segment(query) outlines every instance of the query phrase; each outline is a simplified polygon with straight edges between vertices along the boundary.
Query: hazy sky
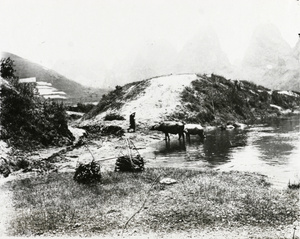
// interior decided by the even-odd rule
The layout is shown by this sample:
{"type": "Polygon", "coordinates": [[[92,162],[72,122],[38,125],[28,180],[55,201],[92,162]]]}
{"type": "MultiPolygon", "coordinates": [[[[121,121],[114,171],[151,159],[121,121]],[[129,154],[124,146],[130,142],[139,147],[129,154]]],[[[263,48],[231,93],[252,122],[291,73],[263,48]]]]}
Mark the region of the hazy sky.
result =
{"type": "Polygon", "coordinates": [[[178,50],[201,29],[205,27],[212,27],[218,35],[223,50],[228,56],[229,60],[233,63],[242,58],[254,30],[257,25],[264,23],[271,23],[277,26],[284,39],[293,47],[298,40],[297,34],[300,33],[300,2],[296,0],[145,0],[0,0],[0,27],[1,31],[0,44],[0,51],[8,51],[55,70],[71,79],[87,84],[101,85],[101,80],[105,75],[105,71],[110,69],[115,62],[133,56],[141,46],[154,45],[160,42],[166,42],[178,50]]]}

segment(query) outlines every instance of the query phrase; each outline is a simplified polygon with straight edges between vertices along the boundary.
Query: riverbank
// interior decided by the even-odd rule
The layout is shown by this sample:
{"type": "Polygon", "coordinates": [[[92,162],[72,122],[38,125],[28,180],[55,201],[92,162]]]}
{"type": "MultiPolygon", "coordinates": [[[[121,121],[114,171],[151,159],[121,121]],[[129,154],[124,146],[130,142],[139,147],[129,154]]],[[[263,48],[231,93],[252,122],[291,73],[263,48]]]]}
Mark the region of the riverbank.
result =
{"type": "MultiPolygon", "coordinates": [[[[65,147],[41,150],[26,156],[28,160],[49,160],[57,169],[57,173],[39,175],[36,171],[27,173],[15,172],[9,177],[15,177],[14,181],[9,184],[10,196],[15,198],[15,194],[30,196],[28,201],[44,196],[38,204],[29,205],[20,203],[27,206],[22,208],[15,207],[16,211],[8,217],[23,223],[15,225],[15,230],[24,230],[28,232],[14,232],[10,231],[10,235],[39,235],[36,230],[47,227],[48,219],[55,219],[55,211],[59,212],[58,217],[67,220],[78,215],[77,219],[63,228],[52,230],[45,230],[41,235],[65,237],[69,235],[76,236],[80,235],[92,237],[98,235],[104,238],[172,238],[216,238],[292,238],[294,231],[294,222],[299,218],[299,192],[286,189],[278,190],[268,186],[268,178],[258,174],[232,172],[226,173],[212,171],[207,168],[201,170],[155,169],[155,158],[145,158],[146,173],[129,175],[113,173],[117,156],[128,153],[124,138],[128,138],[133,141],[139,153],[143,155],[153,151],[152,144],[163,140],[164,134],[157,132],[148,132],[141,130],[135,133],[125,133],[125,137],[103,137],[87,138],[86,144],[67,151],[65,147]],[[163,219],[168,220],[163,215],[177,216],[179,221],[183,214],[187,219],[183,222],[170,221],[168,230],[164,231],[148,228],[130,227],[121,235],[121,230],[126,222],[142,205],[148,190],[161,170],[168,172],[164,175],[176,179],[178,183],[174,185],[162,185],[156,182],[146,203],[143,213],[156,212],[156,226],[161,225],[163,219]],[[104,185],[100,184],[96,187],[87,187],[80,185],[76,185],[72,178],[75,169],[79,162],[89,162],[94,158],[100,161],[103,174],[104,185]],[[268,222],[262,223],[258,221],[254,223],[247,217],[237,222],[224,224],[221,219],[226,215],[225,221],[235,213],[252,210],[258,215],[268,209],[270,214],[275,210],[281,210],[286,207],[284,214],[289,217],[291,212],[295,214],[289,222],[281,217],[272,227],[268,222]],[[190,222],[187,215],[199,208],[206,211],[216,224],[201,224],[202,214],[196,214],[190,222]],[[104,222],[111,226],[117,225],[119,229],[113,228],[100,229],[102,224],[98,220],[113,220],[110,218],[118,218],[123,219],[118,223],[104,222]],[[98,200],[104,196],[106,201],[111,201],[111,205],[99,204],[98,200]],[[39,226],[34,229],[27,225],[31,219],[33,224],[40,220],[39,226]],[[30,213],[47,216],[47,220],[36,219],[30,213]],[[75,197],[72,193],[79,189],[87,194],[75,197]],[[66,201],[59,204],[56,200],[60,197],[66,197],[66,201]],[[286,208],[287,204],[297,206],[297,208],[286,208]],[[68,183],[65,188],[60,188],[60,184],[68,183]],[[53,205],[58,205],[61,209],[54,209],[53,205]],[[96,218],[97,225],[90,224],[96,218]],[[257,204],[261,204],[260,208],[253,209],[257,204]],[[93,215],[95,209],[101,214],[93,215]],[[234,209],[234,200],[239,209],[234,209]],[[270,204],[269,200],[280,200],[270,204]],[[113,200],[120,197],[118,204],[113,200]],[[182,214],[176,215],[179,208],[182,214]],[[292,195],[294,200],[286,199],[292,195]],[[226,200],[224,194],[230,195],[226,200]],[[248,196],[253,197],[250,202],[248,196]],[[67,215],[70,211],[74,215],[67,215]],[[51,205],[48,209],[45,204],[51,205]],[[85,223],[89,226],[84,228],[85,223]],[[81,203],[78,198],[82,198],[81,203]],[[84,208],[84,212],[79,208],[84,208]],[[170,211],[165,211],[168,207],[170,211]],[[85,218],[87,213],[89,217],[85,218]],[[211,207],[208,211],[207,207],[211,207]],[[196,221],[200,220],[200,224],[196,221]]],[[[144,224],[149,226],[153,219],[148,218],[144,224]]],[[[298,227],[295,235],[300,236],[298,227]]],[[[177,141],[177,135],[170,138],[177,141]]]]}
{"type": "MultiPolygon", "coordinates": [[[[179,234],[184,237],[199,238],[292,238],[297,218],[299,219],[299,196],[297,191],[287,190],[278,190],[270,188],[266,177],[261,175],[235,172],[228,173],[212,171],[202,171],[171,169],[146,169],[144,173],[129,173],[107,172],[102,173],[102,179],[101,183],[89,186],[78,184],[72,179],[74,173],[52,173],[47,175],[9,182],[8,186],[12,191],[15,208],[15,213],[11,218],[11,225],[8,231],[10,236],[56,236],[60,237],[73,236],[98,236],[110,238],[178,238],[179,234]],[[165,177],[176,179],[176,184],[167,185],[158,182],[165,177]]],[[[295,232],[299,237],[299,228],[297,227],[295,232]]]]}
{"type": "MultiPolygon", "coordinates": [[[[30,191],[37,193],[43,192],[51,198],[52,195],[62,195],[65,190],[53,185],[53,179],[58,185],[63,175],[70,175],[61,181],[63,183],[67,182],[71,183],[74,171],[79,162],[89,162],[94,158],[100,161],[101,165],[101,171],[105,175],[112,175],[117,157],[128,152],[128,150],[124,139],[127,138],[133,141],[139,153],[143,155],[154,151],[153,144],[159,142],[163,142],[164,134],[157,132],[147,131],[147,127],[139,124],[136,133],[127,133],[122,137],[115,137],[111,136],[103,137],[88,137],[85,142],[87,146],[83,145],[66,151],[66,147],[41,150],[26,155],[27,160],[37,161],[42,159],[42,161],[48,161],[56,167],[58,174],[50,174],[55,176],[48,178],[49,174],[44,174],[40,177],[37,171],[27,173],[15,172],[12,176],[19,178],[27,175],[31,178],[24,180],[15,180],[22,183],[22,187],[30,185],[30,191]],[[48,187],[56,189],[51,195],[47,193],[48,187]],[[43,188],[34,188],[39,185],[44,185],[43,188]],[[31,180],[34,180],[32,185],[31,180]]],[[[292,238],[294,230],[294,223],[298,217],[295,217],[295,221],[290,221],[287,225],[286,220],[280,219],[279,223],[271,226],[263,224],[259,222],[255,225],[251,225],[251,220],[244,223],[238,224],[225,225],[217,219],[216,225],[200,225],[193,227],[193,222],[186,221],[188,227],[191,223],[192,228],[179,229],[177,222],[171,221],[170,225],[175,225],[168,231],[164,231],[160,233],[161,230],[155,232],[150,228],[151,230],[131,228],[124,234],[125,238],[175,238],[179,235],[183,238],[191,237],[192,238],[292,238]]],[[[218,187],[219,182],[225,180],[217,180],[220,175],[225,175],[230,176],[232,172],[226,173],[212,171],[207,168],[204,168],[196,174],[214,173],[210,179],[199,182],[199,175],[193,177],[196,179],[191,181],[192,177],[179,176],[181,182],[189,182],[190,188],[183,184],[175,190],[170,192],[165,190],[174,186],[166,186],[157,184],[158,191],[154,191],[155,196],[159,204],[162,209],[170,207],[170,203],[164,202],[165,196],[161,197],[161,193],[176,194],[186,186],[185,195],[172,201],[179,207],[182,207],[183,212],[187,214],[191,208],[194,209],[193,205],[186,204],[190,199],[189,192],[201,188],[200,183],[208,183],[210,181],[212,186],[218,187]]],[[[258,190],[261,185],[245,179],[249,177],[261,177],[267,183],[268,179],[264,176],[247,173],[240,173],[240,175],[246,175],[243,180],[244,184],[238,186],[241,188],[252,187],[247,193],[245,198],[238,199],[243,202],[248,200],[247,195],[255,195],[259,198],[244,206],[241,210],[246,210],[250,205],[254,205],[258,203],[266,203],[265,199],[265,195],[285,200],[274,204],[273,210],[281,209],[285,203],[292,204],[284,197],[290,195],[288,192],[297,193],[297,191],[290,191],[286,188],[283,190],[278,190],[268,186],[264,187],[265,192],[258,190]],[[257,193],[261,195],[253,194],[257,193]]],[[[136,175],[130,179],[119,177],[117,181],[122,182],[129,187],[127,191],[122,191],[128,198],[117,207],[125,208],[129,212],[122,211],[122,223],[118,224],[121,229],[124,224],[139,208],[147,190],[157,174],[151,176],[147,176],[147,180],[143,186],[139,186],[142,191],[134,197],[138,197],[132,205],[129,199],[135,191],[137,185],[133,182],[144,173],[136,175]]],[[[71,225],[68,230],[75,231],[74,236],[82,235],[87,236],[101,235],[104,238],[122,238],[120,230],[113,229],[106,233],[101,229],[94,229],[93,233],[90,232],[96,225],[86,228],[82,228],[82,222],[78,224],[75,223],[75,230],[71,225]]],[[[241,180],[237,177],[225,186],[219,193],[212,195],[213,201],[222,200],[222,195],[228,191],[237,189],[235,182],[241,180]]],[[[62,231],[51,230],[42,234],[44,236],[55,236],[64,237],[69,235],[63,228],[62,231]]],[[[153,169],[156,163],[155,158],[144,157],[146,161],[145,168],[150,171],[158,169],[153,169]]],[[[104,211],[103,214],[92,217],[97,219],[102,218],[119,217],[115,212],[104,211]]],[[[194,200],[195,205],[201,206],[197,204],[197,200],[202,200],[203,205],[207,206],[209,203],[198,193],[194,200]]],[[[226,213],[227,213],[231,204],[225,206],[223,202],[218,207],[211,210],[212,213],[217,209],[222,212],[227,206],[226,213]]],[[[126,122],[113,121],[105,123],[112,125],[118,125],[126,129],[126,122]]],[[[28,221],[31,217],[23,219],[19,215],[26,215],[26,209],[23,213],[17,212],[14,217],[12,214],[10,218],[15,217],[21,220],[28,221]]],[[[29,210],[40,214],[48,209],[41,207],[36,207],[29,210]]],[[[65,211],[69,211],[70,207],[65,202],[62,210],[58,211],[67,218],[65,211]]],[[[95,209],[90,205],[96,205],[90,202],[84,207],[87,213],[95,209]]],[[[96,196],[104,188],[108,185],[100,185],[96,189],[96,196]]],[[[92,218],[85,219],[81,217],[77,220],[89,224],[92,218]]],[[[111,193],[120,188],[113,184],[111,189],[111,193]]],[[[171,141],[177,141],[177,135],[171,136],[171,141]]],[[[82,195],[86,203],[93,201],[82,195]]],[[[299,206],[299,195],[295,194],[295,203],[297,198],[299,206]]],[[[48,218],[54,215],[51,208],[48,218]]],[[[211,191],[202,186],[203,192],[211,191]]],[[[15,193],[16,186],[12,188],[11,194],[15,193]]],[[[172,169],[160,169],[163,170],[179,171],[174,168],[172,169]]],[[[299,238],[299,228],[295,232],[299,238]]],[[[74,209],[74,215],[80,210],[74,209]]],[[[49,204],[54,205],[58,203],[56,201],[49,204]]],[[[152,223],[151,219],[144,224],[152,223]]],[[[34,198],[39,194],[35,194],[30,198],[34,198]]],[[[108,208],[113,206],[100,205],[108,208]]],[[[47,225],[44,221],[40,226],[47,225]]],[[[68,199],[71,203],[74,197],[68,199]]],[[[111,183],[114,179],[107,179],[111,183]]],[[[88,192],[89,196],[95,192],[88,192]]],[[[243,192],[235,191],[239,195],[243,192]]],[[[115,200],[116,194],[113,198],[108,200],[115,200]]],[[[178,174],[175,178],[178,182],[178,174]]],[[[288,216],[288,210],[284,213],[288,216]]],[[[200,216],[193,220],[197,221],[200,216]]],[[[267,203],[265,207],[271,206],[267,203]]],[[[72,189],[70,185],[66,187],[72,189]]],[[[211,206],[215,207],[214,202],[211,206]]],[[[152,205],[152,201],[148,202],[152,205]]],[[[160,218],[164,218],[162,214],[160,218]]],[[[190,173],[190,170],[185,171],[190,173]]],[[[25,228],[28,228],[25,223],[25,228]]],[[[259,212],[261,210],[254,210],[259,212]]],[[[154,210],[153,206],[150,207],[154,210]]],[[[145,213],[149,211],[145,210],[145,213]]]]}
{"type": "MultiPolygon", "coordinates": [[[[134,154],[139,154],[144,158],[146,167],[166,167],[199,169],[204,170],[213,168],[223,171],[248,171],[260,173],[269,176],[271,180],[272,186],[282,189],[288,187],[288,182],[297,183],[297,177],[289,177],[292,173],[282,176],[279,168],[262,160],[255,159],[258,155],[251,145],[253,142],[258,148],[263,147],[261,150],[275,149],[282,144],[288,146],[289,142],[286,142],[287,134],[283,134],[282,137],[276,132],[271,133],[272,125],[266,128],[262,125],[253,126],[249,126],[243,129],[227,130],[223,131],[215,127],[204,127],[207,138],[202,142],[198,141],[198,136],[192,137],[192,142],[180,142],[177,135],[170,135],[171,139],[171,144],[166,144],[164,140],[164,134],[157,131],[151,131],[144,125],[140,123],[137,126],[137,131],[133,133],[126,133],[122,136],[112,136],[114,135],[103,136],[99,130],[94,133],[87,132],[85,137],[81,140],[82,145],[75,146],[58,147],[48,148],[23,154],[15,155],[15,157],[31,162],[32,166],[29,170],[27,168],[13,173],[13,175],[21,173],[25,171],[33,171],[37,174],[43,171],[43,165],[47,167],[44,171],[55,170],[59,172],[75,172],[76,166],[80,163],[87,163],[93,160],[99,161],[102,166],[102,171],[113,171],[116,160],[121,155],[128,154],[128,149],[126,139],[130,140],[134,144],[136,149],[130,150],[134,154]],[[261,134],[264,137],[268,136],[268,140],[273,134],[275,138],[268,143],[264,144],[264,140],[256,137],[261,134]],[[229,160],[228,157],[232,154],[240,156],[229,160]],[[41,166],[39,169],[34,168],[36,165],[41,166]],[[255,156],[251,155],[254,150],[255,156]],[[256,169],[259,164],[259,170],[256,169]],[[247,138],[250,137],[249,142],[247,138]]],[[[126,121],[115,120],[113,121],[101,121],[97,126],[106,127],[115,126],[125,129],[127,125],[126,121]]],[[[280,156],[280,150],[276,156],[275,152],[269,157],[273,157],[272,162],[278,160],[288,160],[283,156],[288,155],[288,151],[283,151],[284,155],[280,156]]],[[[282,121],[290,127],[297,127],[298,117],[294,123],[284,120],[282,121]]],[[[85,132],[80,129],[73,129],[73,132],[77,132],[77,142],[79,137],[85,132]]],[[[293,140],[298,138],[297,131],[293,136],[293,140]]],[[[277,120],[273,126],[278,127],[277,120]]],[[[298,168],[296,163],[294,169],[298,168]]],[[[283,169],[287,172],[286,168],[283,169]]]]}

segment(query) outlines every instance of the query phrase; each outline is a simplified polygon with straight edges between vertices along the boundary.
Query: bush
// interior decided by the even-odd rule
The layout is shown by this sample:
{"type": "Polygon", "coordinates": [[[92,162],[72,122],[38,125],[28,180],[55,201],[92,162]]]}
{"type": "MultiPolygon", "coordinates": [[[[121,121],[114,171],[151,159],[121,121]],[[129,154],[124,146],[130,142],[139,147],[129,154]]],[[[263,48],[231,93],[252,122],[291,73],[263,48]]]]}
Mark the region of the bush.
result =
{"type": "Polygon", "coordinates": [[[65,105],[50,101],[46,101],[39,97],[36,93],[35,83],[26,83],[18,84],[18,78],[12,73],[15,71],[9,71],[5,68],[8,68],[8,63],[13,70],[13,62],[2,59],[1,65],[5,70],[1,68],[1,77],[5,76],[10,84],[10,87],[2,85],[1,88],[1,116],[0,120],[1,128],[1,138],[6,141],[9,145],[24,149],[36,148],[41,146],[56,145],[60,146],[66,144],[70,144],[74,139],[74,137],[68,128],[67,117],[64,106],[65,105]],[[12,75],[7,75],[10,72],[12,75]]]}
{"type": "Polygon", "coordinates": [[[77,103],[77,106],[68,106],[67,109],[71,111],[77,112],[88,113],[94,106],[93,104],[89,104],[77,103]]]}
{"type": "Polygon", "coordinates": [[[23,158],[19,158],[18,160],[17,158],[16,164],[16,168],[19,169],[25,169],[29,167],[30,163],[29,161],[23,158]]]}
{"type": "Polygon", "coordinates": [[[125,133],[124,129],[123,129],[119,126],[110,125],[108,126],[103,127],[101,131],[101,135],[105,136],[112,135],[119,136],[119,137],[124,135],[125,133]]]}
{"type": "Polygon", "coordinates": [[[3,175],[4,177],[8,177],[11,172],[11,170],[7,162],[1,161],[0,162],[0,175],[3,175]]]}
{"type": "Polygon", "coordinates": [[[124,120],[126,119],[122,116],[118,114],[114,113],[109,113],[111,114],[107,114],[104,118],[105,121],[122,120],[124,120]]]}
{"type": "Polygon", "coordinates": [[[110,108],[118,109],[124,104],[121,102],[119,102],[119,99],[122,98],[122,97],[124,93],[123,88],[120,86],[116,86],[114,91],[109,92],[106,96],[106,94],[103,95],[100,101],[97,106],[92,108],[92,110],[82,117],[85,119],[89,119],[110,108]]]}

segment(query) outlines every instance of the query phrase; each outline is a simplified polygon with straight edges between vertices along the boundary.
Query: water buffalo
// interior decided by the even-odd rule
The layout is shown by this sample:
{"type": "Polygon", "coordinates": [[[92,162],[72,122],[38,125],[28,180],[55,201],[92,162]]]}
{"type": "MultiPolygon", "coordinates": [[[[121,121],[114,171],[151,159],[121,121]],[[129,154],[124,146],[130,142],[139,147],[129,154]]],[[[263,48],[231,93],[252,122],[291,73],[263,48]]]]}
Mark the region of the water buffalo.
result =
{"type": "Polygon", "coordinates": [[[186,133],[187,139],[190,139],[190,135],[199,135],[201,139],[204,139],[205,135],[204,134],[204,128],[199,124],[186,124],[184,127],[186,133]]]}
{"type": "Polygon", "coordinates": [[[150,129],[151,130],[155,130],[160,131],[164,133],[165,133],[165,140],[170,140],[169,133],[173,134],[177,134],[179,135],[179,139],[183,138],[184,141],[184,132],[185,132],[184,128],[184,124],[180,122],[172,121],[165,121],[152,126],[150,129]]]}

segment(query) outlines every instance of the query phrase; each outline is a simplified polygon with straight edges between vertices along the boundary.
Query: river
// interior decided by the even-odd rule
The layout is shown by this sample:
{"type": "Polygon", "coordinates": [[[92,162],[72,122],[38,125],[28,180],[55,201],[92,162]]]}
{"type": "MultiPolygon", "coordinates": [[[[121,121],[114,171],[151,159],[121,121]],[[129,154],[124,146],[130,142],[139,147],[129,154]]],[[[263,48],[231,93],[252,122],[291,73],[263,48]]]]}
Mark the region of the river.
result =
{"type": "Polygon", "coordinates": [[[155,166],[173,167],[194,169],[213,168],[222,171],[228,171],[232,170],[254,172],[267,175],[270,181],[274,187],[281,188],[287,187],[289,181],[297,184],[300,180],[300,114],[282,119],[277,119],[261,124],[253,125],[245,129],[222,130],[218,129],[211,130],[206,132],[206,139],[201,142],[197,136],[191,137],[191,141],[184,144],[175,138],[172,139],[169,145],[162,141],[152,146],[155,148],[153,155],[155,166]]]}

